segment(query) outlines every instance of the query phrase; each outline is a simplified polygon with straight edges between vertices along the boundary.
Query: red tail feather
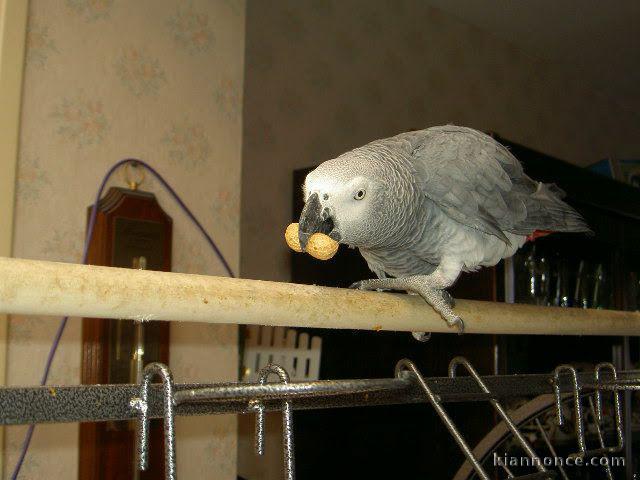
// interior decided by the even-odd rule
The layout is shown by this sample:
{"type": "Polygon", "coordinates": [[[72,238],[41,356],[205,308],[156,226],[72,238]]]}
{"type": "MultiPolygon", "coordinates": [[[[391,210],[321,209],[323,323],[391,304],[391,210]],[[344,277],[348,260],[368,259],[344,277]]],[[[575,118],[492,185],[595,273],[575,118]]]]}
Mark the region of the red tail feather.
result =
{"type": "Polygon", "coordinates": [[[534,232],[527,237],[527,241],[533,241],[538,238],[546,236],[552,233],[554,233],[553,231],[541,230],[535,230],[534,232]]]}

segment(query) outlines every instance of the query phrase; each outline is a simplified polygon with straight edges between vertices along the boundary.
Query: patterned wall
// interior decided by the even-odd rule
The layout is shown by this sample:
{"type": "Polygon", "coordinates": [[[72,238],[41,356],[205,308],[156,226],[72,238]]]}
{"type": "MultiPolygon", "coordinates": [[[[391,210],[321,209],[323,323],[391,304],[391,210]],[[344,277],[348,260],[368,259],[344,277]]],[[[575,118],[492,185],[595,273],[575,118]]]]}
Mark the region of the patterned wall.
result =
{"type": "MultiPolygon", "coordinates": [[[[165,175],[214,237],[236,271],[239,263],[239,205],[244,27],[244,0],[135,0],[31,0],[30,6],[18,176],[14,256],[70,262],[80,262],[86,210],[104,173],[116,160],[132,156],[146,160],[165,175]]],[[[234,381],[237,373],[237,332],[234,326],[172,325],[171,366],[177,381],[234,381]]],[[[232,416],[177,419],[178,473],[183,478],[235,479],[236,419],[232,416]]],[[[38,384],[57,320],[13,316],[9,331],[8,384],[38,384]]],[[[77,478],[77,425],[38,426],[20,479],[77,478]]],[[[142,187],[156,193],[160,202],[174,219],[174,271],[225,275],[224,271],[199,234],[156,183],[148,179],[142,187]]],[[[50,383],[79,384],[80,360],[80,321],[73,318],[64,336],[51,373],[50,383]]],[[[13,469],[25,429],[20,427],[7,428],[6,469],[13,469]]],[[[120,175],[111,183],[124,185],[120,175]]]]}
{"type": "Polygon", "coordinates": [[[640,148],[640,115],[609,101],[583,84],[582,79],[567,73],[567,69],[538,60],[489,34],[430,7],[427,0],[280,0],[276,2],[249,1],[247,8],[247,37],[244,115],[242,226],[242,276],[254,278],[288,280],[289,274],[288,254],[281,234],[291,218],[292,169],[310,166],[372,140],[415,128],[450,123],[494,131],[506,138],[584,166],[608,155],[636,157],[640,148]],[[250,248],[260,240],[262,249],[250,248]]]}

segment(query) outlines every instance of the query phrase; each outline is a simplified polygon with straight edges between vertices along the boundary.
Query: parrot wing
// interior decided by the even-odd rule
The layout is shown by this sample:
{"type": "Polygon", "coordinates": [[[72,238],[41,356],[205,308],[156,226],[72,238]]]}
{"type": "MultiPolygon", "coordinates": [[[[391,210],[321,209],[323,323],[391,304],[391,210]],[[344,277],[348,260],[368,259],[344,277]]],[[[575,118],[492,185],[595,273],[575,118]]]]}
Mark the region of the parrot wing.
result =
{"type": "Polygon", "coordinates": [[[447,125],[399,135],[393,139],[403,141],[405,148],[410,148],[410,157],[418,178],[418,182],[426,196],[441,207],[443,211],[455,221],[499,238],[506,243],[510,243],[504,232],[530,236],[535,230],[564,231],[589,231],[588,227],[577,212],[560,200],[564,193],[557,187],[536,182],[525,174],[521,165],[508,149],[487,135],[470,128],[447,125]]]}

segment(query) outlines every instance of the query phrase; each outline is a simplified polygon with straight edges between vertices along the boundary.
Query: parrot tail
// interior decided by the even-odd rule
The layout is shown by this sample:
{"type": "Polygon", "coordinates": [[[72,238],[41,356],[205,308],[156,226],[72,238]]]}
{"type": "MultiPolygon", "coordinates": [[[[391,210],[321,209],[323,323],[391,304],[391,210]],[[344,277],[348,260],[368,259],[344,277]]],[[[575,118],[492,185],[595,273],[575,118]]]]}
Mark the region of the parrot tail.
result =
{"type": "Polygon", "coordinates": [[[527,234],[528,241],[556,232],[569,232],[594,234],[583,218],[577,211],[562,200],[567,194],[554,184],[546,184],[539,182],[534,193],[524,201],[527,208],[527,217],[523,223],[529,227],[527,234]]]}

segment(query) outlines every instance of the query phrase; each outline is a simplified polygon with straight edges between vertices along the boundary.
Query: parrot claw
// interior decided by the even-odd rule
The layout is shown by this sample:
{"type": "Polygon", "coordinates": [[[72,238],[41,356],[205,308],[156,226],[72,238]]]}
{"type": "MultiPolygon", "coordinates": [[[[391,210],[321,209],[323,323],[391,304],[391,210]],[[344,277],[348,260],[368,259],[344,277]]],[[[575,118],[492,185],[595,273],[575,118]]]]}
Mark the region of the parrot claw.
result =
{"type": "Polygon", "coordinates": [[[365,289],[364,284],[363,286],[364,281],[357,281],[353,283],[347,288],[352,289],[356,289],[361,290],[365,289]]]}
{"type": "Polygon", "coordinates": [[[458,330],[458,334],[460,335],[464,334],[464,321],[458,316],[456,316],[450,320],[448,319],[446,320],[447,324],[451,327],[456,327],[458,330]]]}
{"type": "Polygon", "coordinates": [[[423,332],[411,332],[413,337],[418,341],[421,342],[427,342],[431,337],[431,333],[423,332]]]}
{"type": "Polygon", "coordinates": [[[448,291],[444,290],[442,290],[443,298],[447,305],[452,309],[454,308],[456,303],[454,298],[448,291]]]}

